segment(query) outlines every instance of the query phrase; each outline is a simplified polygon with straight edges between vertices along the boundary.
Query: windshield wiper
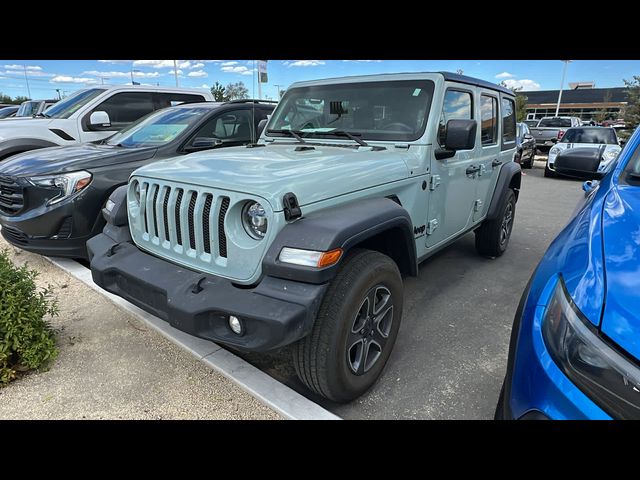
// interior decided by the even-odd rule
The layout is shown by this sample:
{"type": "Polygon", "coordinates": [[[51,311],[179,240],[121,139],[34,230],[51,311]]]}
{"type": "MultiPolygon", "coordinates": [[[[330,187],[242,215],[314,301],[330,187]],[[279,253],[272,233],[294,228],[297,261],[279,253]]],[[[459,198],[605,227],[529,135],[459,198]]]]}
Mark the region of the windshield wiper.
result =
{"type": "Polygon", "coordinates": [[[369,145],[365,141],[360,138],[359,138],[355,135],[361,136],[361,134],[359,133],[354,132],[352,133],[347,131],[341,130],[333,130],[335,131],[323,132],[321,133],[326,134],[341,136],[345,136],[356,142],[362,146],[368,147],[369,145]]]}
{"type": "Polygon", "coordinates": [[[301,134],[307,133],[305,132],[304,132],[286,129],[269,129],[268,128],[267,133],[272,133],[287,134],[293,137],[301,143],[307,143],[301,136],[301,134]]]}

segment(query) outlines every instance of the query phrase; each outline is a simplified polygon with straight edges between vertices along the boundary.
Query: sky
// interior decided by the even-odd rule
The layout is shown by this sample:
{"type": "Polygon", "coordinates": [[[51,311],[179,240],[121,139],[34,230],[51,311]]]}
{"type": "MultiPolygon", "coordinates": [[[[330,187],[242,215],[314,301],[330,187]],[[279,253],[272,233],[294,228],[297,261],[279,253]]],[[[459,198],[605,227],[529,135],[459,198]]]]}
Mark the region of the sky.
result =
{"type": "MultiPolygon", "coordinates": [[[[277,99],[279,89],[285,89],[294,81],[377,73],[424,71],[462,71],[467,75],[498,83],[503,80],[509,86],[523,87],[523,91],[559,89],[564,65],[560,60],[270,60],[268,64],[268,83],[262,84],[262,98],[277,99]]],[[[34,99],[58,98],[58,91],[63,96],[88,86],[104,84],[130,84],[132,76],[139,83],[175,87],[174,60],[0,60],[0,93],[12,96],[27,96],[34,99]]],[[[210,88],[216,81],[224,85],[241,81],[248,87],[250,96],[258,98],[258,91],[254,60],[177,60],[179,87],[210,88]]],[[[640,75],[640,60],[577,60],[568,63],[565,86],[570,82],[595,81],[596,87],[624,87],[623,79],[631,79],[633,75],[640,75]]]]}

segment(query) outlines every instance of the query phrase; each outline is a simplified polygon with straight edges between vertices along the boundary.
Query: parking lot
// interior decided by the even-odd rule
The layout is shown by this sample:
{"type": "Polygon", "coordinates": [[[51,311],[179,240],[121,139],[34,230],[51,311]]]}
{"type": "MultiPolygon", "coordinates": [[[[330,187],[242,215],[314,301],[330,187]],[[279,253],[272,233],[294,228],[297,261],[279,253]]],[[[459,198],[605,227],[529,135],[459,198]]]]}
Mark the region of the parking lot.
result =
{"type": "Polygon", "coordinates": [[[310,395],[298,380],[288,361],[290,353],[286,349],[271,355],[244,355],[244,358],[276,378],[345,419],[492,419],[505,370],[509,339],[514,314],[522,292],[533,270],[549,244],[568,220],[583,192],[579,181],[563,178],[543,178],[544,158],[539,156],[533,169],[525,171],[516,212],[516,219],[508,250],[502,257],[494,260],[482,258],[475,251],[473,233],[469,234],[421,265],[418,278],[405,278],[404,314],[398,339],[388,365],[380,380],[367,394],[347,405],[338,405],[310,395]]]}

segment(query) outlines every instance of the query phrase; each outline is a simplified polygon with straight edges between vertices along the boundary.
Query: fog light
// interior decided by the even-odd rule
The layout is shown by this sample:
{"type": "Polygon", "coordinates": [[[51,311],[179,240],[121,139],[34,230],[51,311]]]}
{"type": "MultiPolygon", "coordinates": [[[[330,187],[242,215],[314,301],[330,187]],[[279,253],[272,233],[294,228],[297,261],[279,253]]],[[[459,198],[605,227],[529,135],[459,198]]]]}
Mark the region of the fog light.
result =
{"type": "Polygon", "coordinates": [[[235,316],[231,315],[229,318],[229,325],[231,329],[235,334],[240,335],[243,333],[243,326],[240,320],[235,316]]]}

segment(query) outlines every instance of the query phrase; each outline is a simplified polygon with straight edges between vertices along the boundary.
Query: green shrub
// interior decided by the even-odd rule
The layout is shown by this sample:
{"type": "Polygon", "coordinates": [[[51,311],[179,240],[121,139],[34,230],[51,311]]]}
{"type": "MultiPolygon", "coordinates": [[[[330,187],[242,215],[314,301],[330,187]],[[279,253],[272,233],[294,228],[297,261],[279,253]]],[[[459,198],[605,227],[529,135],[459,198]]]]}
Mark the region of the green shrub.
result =
{"type": "Polygon", "coordinates": [[[11,262],[6,249],[0,252],[0,387],[14,379],[17,373],[44,367],[57,356],[58,351],[55,345],[54,333],[48,322],[44,320],[45,315],[58,315],[57,300],[53,297],[51,287],[38,289],[34,281],[38,274],[36,270],[30,270],[27,266],[17,267],[11,262]]]}

